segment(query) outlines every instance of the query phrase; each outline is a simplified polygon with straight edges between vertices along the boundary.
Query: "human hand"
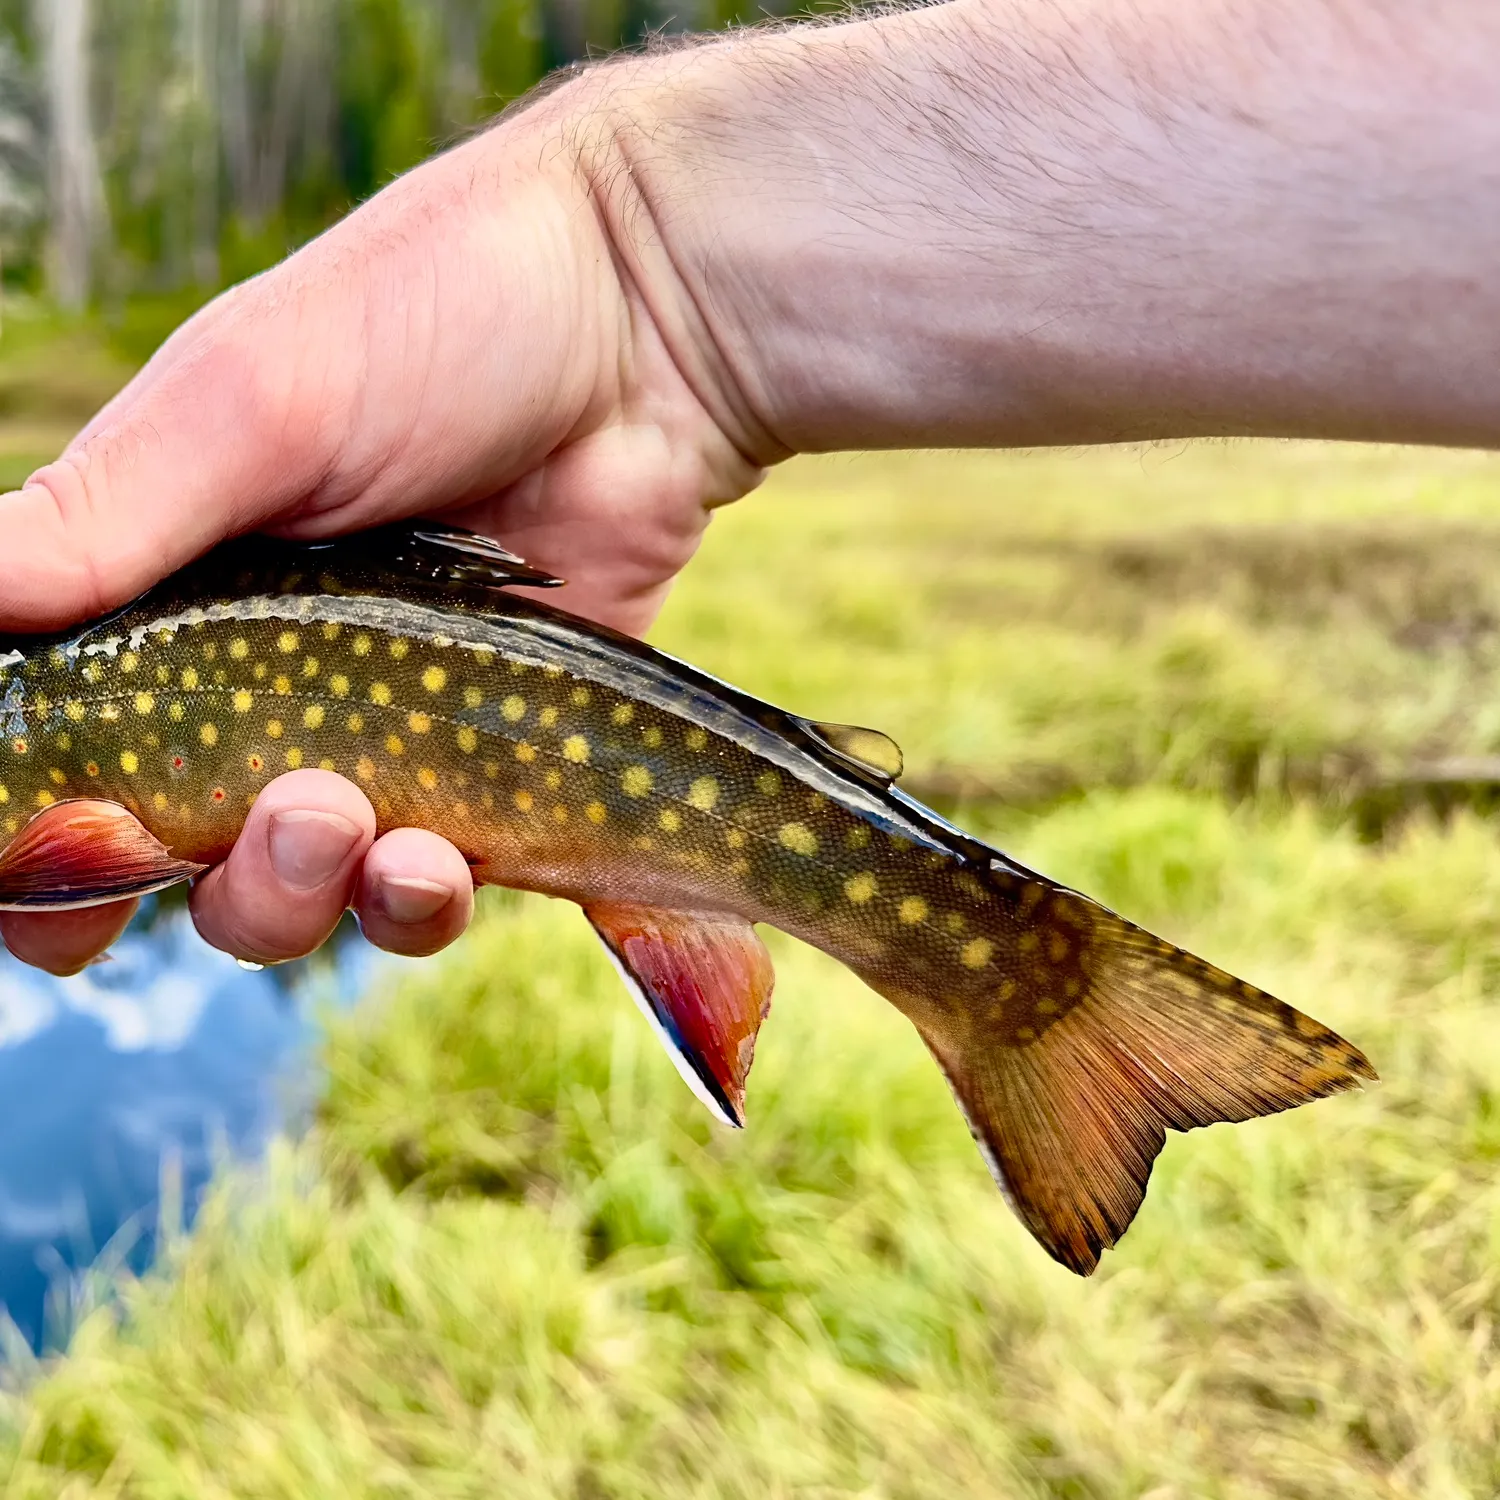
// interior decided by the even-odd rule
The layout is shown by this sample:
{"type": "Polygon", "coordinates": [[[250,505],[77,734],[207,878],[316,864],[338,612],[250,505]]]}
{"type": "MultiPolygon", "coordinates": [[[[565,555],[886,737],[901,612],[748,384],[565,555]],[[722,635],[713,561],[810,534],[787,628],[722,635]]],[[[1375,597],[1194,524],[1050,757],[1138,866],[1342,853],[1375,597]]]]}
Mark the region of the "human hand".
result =
{"type": "MultiPolygon", "coordinates": [[[[683,369],[659,333],[649,296],[623,274],[596,191],[599,142],[590,132],[590,104],[572,86],[408,175],[280,266],[221,297],[189,321],[54,462],[0,502],[0,523],[15,542],[0,587],[0,626],[29,631],[78,621],[125,601],[226,536],[258,528],[309,538],[430,511],[490,535],[572,582],[553,600],[630,632],[649,624],[673,576],[693,552],[712,506],[741,496],[759,475],[704,358],[683,369]]],[[[473,904],[469,869],[454,847],[422,829],[377,832],[371,803],[355,785],[323,771],[299,770],[274,781],[259,798],[229,859],[195,885],[192,915],[209,942],[248,959],[276,962],[318,947],[352,902],[371,940],[406,955],[433,952],[464,930],[473,904]]],[[[135,907],[130,901],[63,914],[0,914],[0,931],[16,955],[57,973],[74,971],[116,938],[135,907]]]]}

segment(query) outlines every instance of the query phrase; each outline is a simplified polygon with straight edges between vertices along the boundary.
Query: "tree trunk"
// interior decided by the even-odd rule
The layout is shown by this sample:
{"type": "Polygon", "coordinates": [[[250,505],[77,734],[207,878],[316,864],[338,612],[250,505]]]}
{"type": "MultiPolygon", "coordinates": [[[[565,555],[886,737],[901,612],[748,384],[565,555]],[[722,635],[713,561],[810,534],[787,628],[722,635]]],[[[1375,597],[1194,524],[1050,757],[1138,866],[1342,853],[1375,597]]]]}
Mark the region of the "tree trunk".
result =
{"type": "Polygon", "coordinates": [[[105,226],[105,203],[93,133],[90,95],[89,0],[40,0],[39,8],[45,53],[45,71],[49,118],[50,278],[60,305],[75,310],[87,304],[92,290],[95,254],[105,226]]]}

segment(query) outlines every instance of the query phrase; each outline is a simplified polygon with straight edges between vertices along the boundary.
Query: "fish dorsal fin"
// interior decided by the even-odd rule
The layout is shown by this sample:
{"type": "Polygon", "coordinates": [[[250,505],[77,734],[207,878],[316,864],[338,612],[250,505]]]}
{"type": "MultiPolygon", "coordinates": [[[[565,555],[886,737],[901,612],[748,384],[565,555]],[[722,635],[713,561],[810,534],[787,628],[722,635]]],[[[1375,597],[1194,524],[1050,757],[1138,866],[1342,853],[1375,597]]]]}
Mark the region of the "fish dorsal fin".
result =
{"type": "Polygon", "coordinates": [[[841,757],[889,784],[901,775],[903,768],[903,753],[894,740],[880,731],[864,727],[828,722],[802,720],[805,729],[841,757]]]}
{"type": "Polygon", "coordinates": [[[775,977],[770,957],[751,924],[742,917],[723,913],[684,913],[624,904],[595,904],[584,909],[636,1001],[654,1027],[688,1086],[722,1122],[740,1128],[744,1117],[744,1090],[759,1027],[768,1011],[775,977]]]}

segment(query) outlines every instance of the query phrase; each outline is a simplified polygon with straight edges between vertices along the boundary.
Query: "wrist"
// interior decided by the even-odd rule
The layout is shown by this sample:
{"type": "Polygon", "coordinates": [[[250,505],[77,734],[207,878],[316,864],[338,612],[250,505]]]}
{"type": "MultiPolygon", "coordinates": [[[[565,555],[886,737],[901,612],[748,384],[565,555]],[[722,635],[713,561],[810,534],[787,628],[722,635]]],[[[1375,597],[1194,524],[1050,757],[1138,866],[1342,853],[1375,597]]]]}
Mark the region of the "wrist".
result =
{"type": "Polygon", "coordinates": [[[604,69],[580,81],[590,191],[617,253],[703,402],[759,463],[791,451],[873,446],[1073,443],[1205,434],[1265,434],[1485,443],[1497,441],[1499,289],[1490,263],[1500,199],[1493,173],[1473,163],[1500,158],[1500,120],[1488,98],[1498,27],[1464,4],[1417,19],[1396,45],[1378,19],[1314,5],[1297,17],[1226,5],[1033,5],[1021,0],[954,0],[949,4],[833,26],[759,32],[604,69]]]}

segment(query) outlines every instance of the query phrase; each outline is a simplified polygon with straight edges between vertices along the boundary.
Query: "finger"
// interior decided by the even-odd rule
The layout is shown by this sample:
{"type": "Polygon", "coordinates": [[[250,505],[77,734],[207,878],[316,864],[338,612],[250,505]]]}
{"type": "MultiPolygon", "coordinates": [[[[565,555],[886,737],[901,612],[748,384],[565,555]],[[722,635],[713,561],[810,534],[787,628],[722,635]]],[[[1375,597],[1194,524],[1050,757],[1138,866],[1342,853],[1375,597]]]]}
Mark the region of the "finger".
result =
{"type": "Polygon", "coordinates": [[[379,839],[366,856],[354,902],[365,936],[374,944],[393,953],[416,957],[433,954],[456,939],[466,929],[473,912],[473,883],[468,865],[456,847],[434,834],[418,829],[397,829],[379,839]]]}
{"type": "Polygon", "coordinates": [[[138,909],[138,901],[130,899],[70,911],[52,912],[11,911],[0,913],[0,934],[13,957],[58,976],[75,974],[114,944],[138,909]]]}
{"type": "Polygon", "coordinates": [[[359,788],[331,772],[301,769],[274,780],[261,792],[228,859],[197,882],[190,903],[194,921],[206,941],[242,959],[268,963],[302,956],[314,950],[331,934],[353,893],[361,862],[374,837],[376,815],[359,788]]]}

